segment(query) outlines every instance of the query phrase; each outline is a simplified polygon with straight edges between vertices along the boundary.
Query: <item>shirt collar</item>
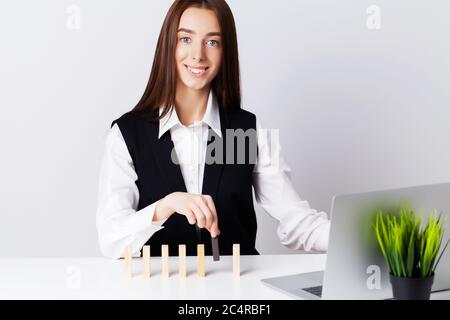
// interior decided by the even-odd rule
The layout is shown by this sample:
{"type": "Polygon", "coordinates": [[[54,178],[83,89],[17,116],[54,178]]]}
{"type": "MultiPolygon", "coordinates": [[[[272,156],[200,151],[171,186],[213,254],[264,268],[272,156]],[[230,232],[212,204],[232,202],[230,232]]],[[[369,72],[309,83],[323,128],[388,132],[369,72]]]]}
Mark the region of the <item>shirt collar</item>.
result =
{"type": "MultiPolygon", "coordinates": [[[[204,123],[213,129],[219,137],[222,137],[220,118],[219,108],[216,100],[211,89],[210,91],[206,111],[204,117],[202,121],[204,123]]],[[[159,132],[158,139],[160,139],[168,130],[172,129],[175,125],[183,126],[180,121],[177,114],[177,113],[174,107],[172,111],[165,115],[165,117],[160,120],[159,125],[159,132]]],[[[162,106],[159,110],[159,114],[162,114],[163,109],[162,106]]]]}

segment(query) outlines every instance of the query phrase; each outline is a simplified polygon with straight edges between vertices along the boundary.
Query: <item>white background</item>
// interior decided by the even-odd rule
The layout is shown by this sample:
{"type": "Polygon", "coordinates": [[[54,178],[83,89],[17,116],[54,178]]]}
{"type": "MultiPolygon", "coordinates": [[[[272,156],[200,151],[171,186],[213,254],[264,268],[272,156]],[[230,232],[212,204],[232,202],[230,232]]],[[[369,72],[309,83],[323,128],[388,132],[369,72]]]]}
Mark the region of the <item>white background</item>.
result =
{"type": "MultiPolygon", "coordinates": [[[[450,181],[450,64],[449,19],[450,5],[449,1],[281,0],[228,0],[234,13],[238,31],[244,108],[256,113],[266,128],[279,128],[284,155],[292,170],[293,182],[299,194],[318,210],[329,212],[332,195],[450,181]],[[377,5],[381,10],[381,30],[370,30],[367,26],[367,7],[377,5]]],[[[32,257],[99,256],[95,219],[99,168],[106,134],[112,121],[133,108],[143,93],[149,74],[158,35],[171,0],[108,1],[2,0],[0,7],[0,102],[1,110],[0,143],[2,150],[0,159],[0,257],[32,257]],[[67,27],[69,5],[77,5],[81,10],[81,30],[72,30],[67,27]]],[[[257,207],[259,224],[257,248],[263,253],[280,253],[293,252],[280,245],[275,232],[277,223],[257,207]]]]}

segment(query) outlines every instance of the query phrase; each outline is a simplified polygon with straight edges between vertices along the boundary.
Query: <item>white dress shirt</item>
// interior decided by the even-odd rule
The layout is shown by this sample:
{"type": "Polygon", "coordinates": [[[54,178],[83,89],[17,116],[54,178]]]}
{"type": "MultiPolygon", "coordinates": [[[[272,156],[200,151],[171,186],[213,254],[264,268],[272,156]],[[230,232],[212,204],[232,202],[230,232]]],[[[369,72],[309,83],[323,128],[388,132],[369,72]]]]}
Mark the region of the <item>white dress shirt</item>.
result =
{"type": "MultiPolygon", "coordinates": [[[[158,201],[138,211],[139,192],[135,182],[138,178],[130,155],[118,125],[114,124],[107,134],[105,148],[100,170],[96,219],[100,248],[104,256],[116,259],[122,257],[126,247],[131,245],[133,256],[138,257],[141,249],[153,234],[161,229],[164,221],[152,222],[158,201]]],[[[264,130],[257,119],[257,135],[258,155],[253,174],[253,184],[256,201],[266,212],[279,221],[277,233],[282,244],[293,249],[327,251],[330,223],[326,213],[312,209],[307,201],[301,199],[292,185],[290,174],[291,170],[282,157],[278,136],[269,130],[264,130]]],[[[159,139],[166,131],[170,131],[188,194],[201,194],[209,125],[221,138],[222,134],[218,106],[211,92],[203,121],[185,127],[180,121],[175,110],[160,120],[159,139]]]]}

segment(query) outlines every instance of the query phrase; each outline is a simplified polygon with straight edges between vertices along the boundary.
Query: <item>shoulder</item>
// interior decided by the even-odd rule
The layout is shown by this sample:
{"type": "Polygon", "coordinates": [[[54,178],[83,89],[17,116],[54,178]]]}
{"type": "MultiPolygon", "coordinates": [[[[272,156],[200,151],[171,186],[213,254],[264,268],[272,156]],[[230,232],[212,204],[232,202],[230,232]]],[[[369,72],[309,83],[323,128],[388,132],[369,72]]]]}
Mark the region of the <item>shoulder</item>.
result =
{"type": "Polygon", "coordinates": [[[230,114],[234,114],[234,115],[250,119],[252,118],[256,118],[256,115],[253,113],[245,109],[241,108],[236,110],[235,110],[230,113],[230,114]]]}
{"type": "Polygon", "coordinates": [[[112,130],[114,127],[121,126],[121,124],[128,121],[129,123],[130,119],[131,112],[128,112],[122,115],[118,118],[112,121],[112,122],[110,126],[112,130]]]}
{"type": "Polygon", "coordinates": [[[241,108],[228,113],[227,114],[228,118],[231,122],[236,124],[239,125],[243,125],[247,127],[256,127],[256,115],[253,113],[245,109],[241,108]]]}
{"type": "Polygon", "coordinates": [[[133,130],[137,126],[143,124],[148,124],[155,123],[156,111],[145,111],[139,112],[129,111],[113,121],[112,121],[111,125],[111,129],[116,123],[123,131],[128,130],[126,131],[133,130]]]}
{"type": "Polygon", "coordinates": [[[123,125],[129,124],[137,120],[137,114],[131,111],[129,111],[113,121],[112,120],[111,127],[111,128],[116,124],[120,127],[123,125]]]}

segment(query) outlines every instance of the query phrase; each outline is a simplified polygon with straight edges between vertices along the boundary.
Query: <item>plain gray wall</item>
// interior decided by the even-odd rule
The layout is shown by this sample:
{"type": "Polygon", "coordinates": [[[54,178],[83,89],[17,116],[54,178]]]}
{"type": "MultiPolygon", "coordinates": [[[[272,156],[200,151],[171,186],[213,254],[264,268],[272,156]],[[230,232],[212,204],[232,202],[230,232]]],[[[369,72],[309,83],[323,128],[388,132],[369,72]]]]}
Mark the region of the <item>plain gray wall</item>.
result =
{"type": "MultiPolygon", "coordinates": [[[[308,0],[247,1],[229,0],[229,4],[234,13],[238,31],[244,108],[256,113],[266,128],[279,128],[284,156],[291,167],[294,184],[301,197],[317,209],[329,212],[332,195],[450,181],[450,89],[450,44],[448,40],[450,3],[446,1],[420,1],[308,0]],[[373,13],[366,10],[376,4],[381,10],[381,29],[370,29],[366,23],[373,13]]],[[[147,82],[159,31],[171,0],[110,1],[2,0],[0,14],[0,101],[2,116],[0,131],[1,146],[0,257],[99,256],[95,223],[98,177],[105,136],[112,121],[132,108],[141,96],[147,82]],[[72,30],[70,5],[77,5],[81,10],[80,29],[72,30]]],[[[281,246],[275,232],[277,224],[258,207],[259,230],[257,246],[262,253],[293,253],[281,246]]]]}

